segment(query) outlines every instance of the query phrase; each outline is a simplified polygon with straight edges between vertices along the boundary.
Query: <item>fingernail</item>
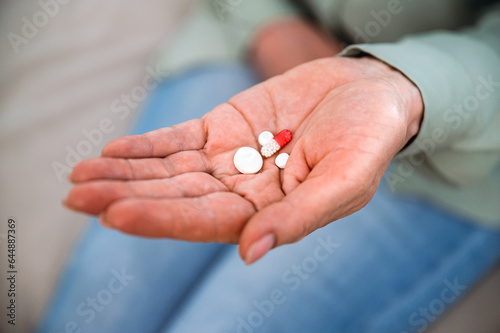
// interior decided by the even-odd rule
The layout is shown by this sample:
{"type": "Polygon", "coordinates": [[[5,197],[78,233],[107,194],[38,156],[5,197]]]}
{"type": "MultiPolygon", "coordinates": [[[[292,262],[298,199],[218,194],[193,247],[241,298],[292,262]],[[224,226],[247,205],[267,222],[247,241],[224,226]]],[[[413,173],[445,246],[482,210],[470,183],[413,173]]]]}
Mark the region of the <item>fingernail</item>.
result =
{"type": "Polygon", "coordinates": [[[255,262],[265,255],[267,252],[273,248],[276,242],[276,238],[275,238],[274,234],[268,234],[263,237],[251,245],[245,257],[245,262],[247,265],[251,264],[255,262]]]}

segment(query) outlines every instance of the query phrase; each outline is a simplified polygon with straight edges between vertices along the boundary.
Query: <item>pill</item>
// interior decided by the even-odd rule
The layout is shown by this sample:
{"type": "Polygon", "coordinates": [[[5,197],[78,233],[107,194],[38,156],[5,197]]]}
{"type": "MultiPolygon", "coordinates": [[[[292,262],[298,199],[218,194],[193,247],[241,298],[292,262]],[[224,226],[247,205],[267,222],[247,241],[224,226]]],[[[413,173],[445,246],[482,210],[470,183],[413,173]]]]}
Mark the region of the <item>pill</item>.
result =
{"type": "Polygon", "coordinates": [[[270,157],[282,148],[288,143],[292,140],[292,133],[288,130],[283,130],[279,133],[265,145],[261,148],[261,154],[265,157],[270,157]]]}
{"type": "Polygon", "coordinates": [[[259,152],[255,149],[250,147],[240,147],[233,157],[233,162],[238,171],[244,174],[251,174],[256,173],[262,168],[263,164],[263,159],[259,152]]]}
{"type": "Polygon", "coordinates": [[[267,144],[274,136],[271,132],[267,131],[263,131],[258,137],[258,141],[261,146],[263,146],[267,144]]]}
{"type": "Polygon", "coordinates": [[[276,157],[275,162],[276,166],[277,166],[282,169],[286,167],[285,166],[289,157],[289,154],[285,153],[281,153],[276,157]]]}

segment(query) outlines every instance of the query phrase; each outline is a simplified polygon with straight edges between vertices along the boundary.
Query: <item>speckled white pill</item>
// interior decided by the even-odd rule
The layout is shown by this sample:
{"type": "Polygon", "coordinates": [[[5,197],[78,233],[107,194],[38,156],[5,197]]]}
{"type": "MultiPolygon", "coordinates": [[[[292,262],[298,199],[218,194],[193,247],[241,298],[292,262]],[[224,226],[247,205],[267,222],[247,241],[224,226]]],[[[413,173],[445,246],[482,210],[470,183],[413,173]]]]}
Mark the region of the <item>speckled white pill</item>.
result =
{"type": "Polygon", "coordinates": [[[243,147],[238,149],[238,150],[234,156],[233,160],[234,164],[238,171],[244,174],[251,174],[256,173],[262,168],[263,164],[263,159],[260,153],[256,149],[249,147],[243,147]]]}
{"type": "Polygon", "coordinates": [[[289,157],[289,154],[285,153],[281,153],[275,158],[275,162],[276,166],[277,166],[282,169],[286,167],[285,166],[289,157]]]}
{"type": "Polygon", "coordinates": [[[274,136],[271,132],[267,131],[263,131],[258,137],[258,141],[261,146],[265,146],[274,136]]]}

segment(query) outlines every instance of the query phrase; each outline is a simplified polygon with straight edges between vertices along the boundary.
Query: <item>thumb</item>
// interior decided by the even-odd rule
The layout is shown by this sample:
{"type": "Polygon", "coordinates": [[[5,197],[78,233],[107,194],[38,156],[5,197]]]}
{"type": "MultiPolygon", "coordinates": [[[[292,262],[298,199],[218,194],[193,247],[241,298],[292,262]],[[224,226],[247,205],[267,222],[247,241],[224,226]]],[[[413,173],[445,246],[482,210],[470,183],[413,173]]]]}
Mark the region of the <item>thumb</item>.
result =
{"type": "MultiPolygon", "coordinates": [[[[345,205],[345,200],[337,200],[340,196],[340,188],[336,188],[334,183],[326,181],[323,176],[311,179],[307,179],[281,200],[262,209],[249,220],[241,234],[239,245],[239,251],[246,264],[250,264],[258,260],[274,247],[298,241],[310,233],[334,220],[337,216],[342,217],[345,205]]],[[[353,193],[343,191],[341,193],[353,193]]]]}

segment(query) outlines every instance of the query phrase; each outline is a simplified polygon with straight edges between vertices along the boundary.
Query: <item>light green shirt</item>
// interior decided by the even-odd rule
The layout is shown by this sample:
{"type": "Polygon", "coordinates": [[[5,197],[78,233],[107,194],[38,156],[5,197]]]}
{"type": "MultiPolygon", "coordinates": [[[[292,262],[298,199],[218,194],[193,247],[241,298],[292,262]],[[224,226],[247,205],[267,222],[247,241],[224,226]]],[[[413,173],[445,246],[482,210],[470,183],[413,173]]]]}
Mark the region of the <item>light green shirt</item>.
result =
{"type": "MultiPolygon", "coordinates": [[[[418,86],[423,96],[425,111],[421,129],[415,140],[396,156],[385,178],[390,188],[396,192],[416,194],[479,223],[500,227],[500,4],[489,7],[476,5],[488,1],[442,0],[438,1],[384,0],[303,0],[310,5],[320,24],[328,31],[335,31],[356,43],[343,51],[341,56],[355,56],[369,54],[400,70],[418,86]]],[[[260,27],[273,20],[298,15],[297,9],[284,0],[200,0],[200,4],[177,39],[162,56],[159,66],[169,72],[178,72],[194,66],[223,61],[244,59],[247,43],[260,27]]]]}

